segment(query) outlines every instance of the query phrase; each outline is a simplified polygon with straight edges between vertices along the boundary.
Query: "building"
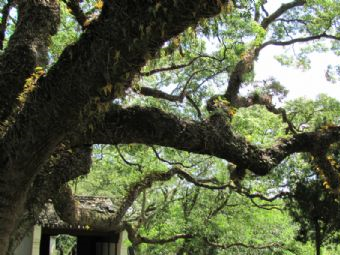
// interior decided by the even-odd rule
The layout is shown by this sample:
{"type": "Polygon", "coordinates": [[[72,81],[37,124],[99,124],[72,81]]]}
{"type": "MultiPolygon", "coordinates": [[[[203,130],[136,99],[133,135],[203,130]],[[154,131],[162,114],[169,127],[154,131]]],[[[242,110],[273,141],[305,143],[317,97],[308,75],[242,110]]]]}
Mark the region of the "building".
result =
{"type": "MultiPolygon", "coordinates": [[[[100,231],[85,224],[75,226],[67,223],[61,220],[55,211],[52,203],[50,201],[40,215],[37,223],[18,246],[14,254],[17,255],[69,255],[67,254],[60,254],[56,247],[56,237],[60,235],[67,235],[75,237],[76,243],[72,252],[72,255],[132,255],[131,248],[127,247],[127,236],[126,232],[117,233],[112,231],[108,232],[100,231]]],[[[111,199],[103,197],[81,196],[76,196],[75,198],[78,204],[82,209],[93,210],[102,213],[113,213],[115,210],[111,199]]]]}

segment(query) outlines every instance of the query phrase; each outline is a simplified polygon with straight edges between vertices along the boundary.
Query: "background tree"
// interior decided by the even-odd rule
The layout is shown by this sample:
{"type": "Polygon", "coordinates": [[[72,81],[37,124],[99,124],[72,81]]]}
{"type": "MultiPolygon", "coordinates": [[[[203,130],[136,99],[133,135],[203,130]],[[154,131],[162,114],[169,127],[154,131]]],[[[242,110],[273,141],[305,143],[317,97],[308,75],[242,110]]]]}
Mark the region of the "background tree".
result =
{"type": "Polygon", "coordinates": [[[300,227],[297,237],[297,240],[304,242],[308,240],[313,240],[315,244],[316,255],[320,255],[322,245],[328,241],[331,242],[337,242],[338,238],[336,231],[339,230],[339,221],[340,209],[339,201],[335,195],[325,191],[320,180],[314,180],[305,180],[305,182],[301,181],[297,183],[288,207],[291,215],[295,221],[299,223],[300,227]]]}

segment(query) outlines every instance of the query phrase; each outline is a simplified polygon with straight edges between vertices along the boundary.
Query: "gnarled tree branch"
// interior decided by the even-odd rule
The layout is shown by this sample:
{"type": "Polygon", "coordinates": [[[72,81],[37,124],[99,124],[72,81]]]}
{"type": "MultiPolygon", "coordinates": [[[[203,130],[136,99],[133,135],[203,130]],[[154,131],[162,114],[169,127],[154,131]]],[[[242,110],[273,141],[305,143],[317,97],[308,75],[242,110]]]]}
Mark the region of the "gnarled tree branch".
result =
{"type": "Polygon", "coordinates": [[[335,36],[326,34],[327,33],[321,33],[323,34],[309,36],[305,37],[297,38],[286,41],[279,41],[271,40],[266,42],[261,45],[261,49],[265,48],[267,46],[271,45],[280,46],[284,46],[291,45],[296,43],[307,42],[324,38],[335,40],[340,40],[340,37],[335,36]]]}
{"type": "Polygon", "coordinates": [[[212,155],[229,161],[240,167],[247,169],[258,175],[266,175],[285,158],[294,153],[303,152],[308,152],[313,153],[316,149],[315,144],[321,144],[324,146],[337,142],[340,138],[340,127],[330,127],[329,129],[297,134],[288,139],[281,139],[274,145],[271,148],[263,149],[249,143],[245,139],[234,134],[231,130],[229,125],[224,121],[223,125],[217,126],[209,122],[200,122],[185,120],[181,120],[172,114],[168,114],[156,108],[147,108],[135,107],[125,108],[114,107],[106,116],[105,121],[95,128],[94,132],[84,138],[88,143],[119,144],[140,143],[150,145],[157,145],[169,147],[200,154],[212,155]]]}
{"type": "Polygon", "coordinates": [[[127,231],[129,240],[135,245],[138,245],[142,243],[155,244],[164,244],[168,243],[173,242],[179,239],[189,239],[193,238],[193,234],[179,234],[166,238],[150,238],[142,236],[139,234],[137,232],[132,226],[132,225],[126,222],[122,223],[124,229],[127,231]]]}
{"type": "Polygon", "coordinates": [[[258,250],[265,249],[269,249],[283,247],[283,245],[279,243],[275,243],[262,245],[254,245],[241,243],[223,244],[218,243],[210,241],[206,239],[206,243],[211,246],[222,249],[229,249],[235,247],[241,247],[249,249],[254,249],[258,250]]]}
{"type": "MultiPolygon", "coordinates": [[[[88,173],[90,169],[91,159],[91,148],[88,146],[83,146],[71,149],[68,145],[62,144],[64,145],[59,145],[57,150],[45,165],[36,178],[28,193],[28,199],[25,206],[25,211],[12,234],[10,241],[10,246],[8,254],[12,254],[27,232],[36,222],[41,211],[48,199],[62,198],[66,194],[62,191],[66,188],[65,184],[69,181],[77,177],[88,173]]],[[[69,203],[65,209],[67,210],[69,217],[74,217],[70,211],[69,203]]]]}

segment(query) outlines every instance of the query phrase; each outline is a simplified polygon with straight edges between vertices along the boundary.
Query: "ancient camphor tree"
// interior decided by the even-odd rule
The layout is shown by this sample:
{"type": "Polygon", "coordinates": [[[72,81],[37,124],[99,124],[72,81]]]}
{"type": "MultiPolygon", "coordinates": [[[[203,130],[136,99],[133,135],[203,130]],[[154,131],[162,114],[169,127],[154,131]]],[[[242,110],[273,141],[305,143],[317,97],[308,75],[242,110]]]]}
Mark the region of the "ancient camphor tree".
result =
{"type": "MultiPolygon", "coordinates": [[[[246,169],[259,176],[267,175],[287,157],[298,152],[309,153],[319,167],[321,176],[333,192],[339,192],[339,165],[332,162],[327,148],[340,141],[340,127],[335,123],[328,123],[315,130],[302,129],[291,121],[294,115],[274,105],[271,98],[285,91],[273,81],[268,81],[260,88],[246,96],[239,94],[242,85],[259,87],[252,79],[253,64],[263,49],[271,45],[284,46],[324,39],[337,51],[339,1],[296,0],[280,5],[274,10],[266,11],[266,1],[182,0],[107,0],[99,2],[71,0],[9,0],[0,2],[2,6],[0,76],[0,255],[10,254],[27,229],[33,224],[34,218],[46,200],[50,198],[55,201],[60,215],[68,222],[76,222],[89,217],[78,212],[69,189],[64,185],[69,181],[88,172],[91,164],[91,148],[93,144],[129,144],[134,143],[165,146],[194,153],[210,155],[226,160],[234,165],[233,175],[236,183],[243,177],[246,169]],[[237,109],[257,105],[264,105],[268,111],[281,116],[286,126],[286,136],[267,148],[253,144],[232,129],[231,122],[237,109]],[[62,18],[62,28],[77,20],[79,32],[72,42],[63,49],[61,54],[57,54],[54,38],[64,30],[58,30],[62,18]],[[167,108],[162,104],[147,105],[143,98],[130,105],[125,99],[131,95],[172,102],[172,106],[167,108]],[[218,45],[213,53],[209,54],[204,49],[204,38],[215,38],[218,45]],[[169,94],[159,89],[167,85],[176,87],[178,94],[169,94]],[[215,94],[210,91],[221,91],[215,94]]],[[[118,211],[108,219],[93,217],[98,228],[118,228],[126,211],[141,192],[155,181],[167,180],[174,175],[179,175],[196,185],[214,185],[200,182],[179,167],[174,167],[167,171],[146,176],[144,180],[131,186],[118,211]]],[[[306,62],[300,57],[300,64],[306,62]]]]}

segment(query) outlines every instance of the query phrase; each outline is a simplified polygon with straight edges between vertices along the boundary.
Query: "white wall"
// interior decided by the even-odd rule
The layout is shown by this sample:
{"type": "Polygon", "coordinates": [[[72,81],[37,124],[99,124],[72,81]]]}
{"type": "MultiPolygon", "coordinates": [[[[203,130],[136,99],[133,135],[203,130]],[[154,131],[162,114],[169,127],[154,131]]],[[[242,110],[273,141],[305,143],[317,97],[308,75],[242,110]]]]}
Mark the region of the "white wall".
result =
{"type": "Polygon", "coordinates": [[[39,226],[34,226],[31,231],[30,230],[17,248],[14,253],[14,255],[39,255],[40,246],[41,232],[41,227],[39,226]]]}
{"type": "Polygon", "coordinates": [[[120,235],[119,240],[117,246],[118,254],[116,255],[128,255],[128,246],[126,245],[127,239],[128,241],[127,232],[125,231],[121,232],[120,235]]]}
{"type": "Polygon", "coordinates": [[[20,244],[16,249],[14,253],[14,255],[31,255],[32,253],[32,248],[33,234],[33,230],[32,230],[28,232],[28,233],[24,238],[20,244]]]}

